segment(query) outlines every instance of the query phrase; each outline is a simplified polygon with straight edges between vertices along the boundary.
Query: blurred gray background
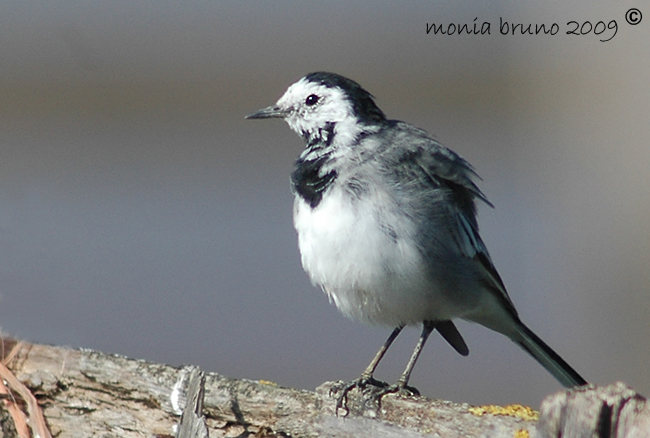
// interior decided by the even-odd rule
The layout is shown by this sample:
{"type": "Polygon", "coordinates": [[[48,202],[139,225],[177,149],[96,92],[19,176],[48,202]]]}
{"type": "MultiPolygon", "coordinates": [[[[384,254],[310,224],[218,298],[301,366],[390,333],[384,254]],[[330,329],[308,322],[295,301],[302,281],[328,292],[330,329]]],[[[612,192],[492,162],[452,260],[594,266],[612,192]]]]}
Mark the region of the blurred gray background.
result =
{"type": "MultiPolygon", "coordinates": [[[[191,363],[232,377],[270,380],[282,385],[311,389],[327,380],[356,378],[391,331],[345,320],[302,272],[291,219],[292,201],[287,177],[303,143],[282,121],[244,121],[244,115],[275,102],[289,85],[311,70],[334,71],[353,78],[374,94],[386,115],[418,124],[473,163],[483,178],[482,188],[497,208],[480,207],[481,231],[523,320],[589,380],[601,384],[622,380],[648,396],[650,392],[650,91],[650,10],[631,2],[512,2],[437,1],[381,2],[57,1],[2,1],[0,7],[0,323],[4,333],[33,341],[89,348],[178,365],[191,363]],[[492,35],[426,35],[427,23],[473,23],[492,22],[492,35]],[[556,36],[499,35],[499,17],[511,23],[560,24],[556,36]],[[567,36],[568,20],[609,22],[617,20],[618,34],[567,36]],[[627,25],[624,12],[636,5],[647,15],[639,26],[627,25]]],[[[544,396],[561,388],[540,366],[504,337],[477,326],[460,323],[471,350],[469,358],[460,357],[438,337],[431,338],[411,379],[424,395],[472,403],[526,403],[537,406],[544,396]]],[[[394,382],[402,371],[420,330],[409,329],[400,337],[378,370],[377,377],[394,382]]]]}

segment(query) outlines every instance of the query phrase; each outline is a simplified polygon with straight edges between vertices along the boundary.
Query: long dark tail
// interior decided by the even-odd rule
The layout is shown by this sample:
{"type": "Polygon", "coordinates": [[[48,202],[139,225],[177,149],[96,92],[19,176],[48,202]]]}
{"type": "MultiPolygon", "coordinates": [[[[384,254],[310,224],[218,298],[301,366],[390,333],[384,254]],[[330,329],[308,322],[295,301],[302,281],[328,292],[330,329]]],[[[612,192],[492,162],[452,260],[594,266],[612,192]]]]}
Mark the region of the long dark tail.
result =
{"type": "Polygon", "coordinates": [[[517,330],[519,335],[519,339],[512,339],[519,345],[530,354],[546,369],[565,387],[570,387],[586,385],[587,383],[577,372],[543,341],[527,327],[522,322],[517,323],[517,330]]]}

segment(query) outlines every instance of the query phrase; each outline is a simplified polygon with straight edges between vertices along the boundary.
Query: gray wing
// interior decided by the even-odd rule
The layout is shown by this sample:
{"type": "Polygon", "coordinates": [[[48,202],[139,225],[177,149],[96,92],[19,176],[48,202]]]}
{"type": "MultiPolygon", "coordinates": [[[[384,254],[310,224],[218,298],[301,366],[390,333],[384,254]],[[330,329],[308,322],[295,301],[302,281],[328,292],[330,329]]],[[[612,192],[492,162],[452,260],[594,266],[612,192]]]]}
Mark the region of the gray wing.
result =
{"type": "Polygon", "coordinates": [[[419,189],[428,194],[431,200],[421,200],[431,204],[430,210],[445,217],[445,227],[454,243],[453,248],[464,257],[474,261],[481,272],[484,285],[497,296],[515,316],[517,313],[508,295],[502,280],[492,262],[488,251],[480,236],[476,215],[476,198],[489,205],[493,206],[475,183],[473,179],[480,179],[471,164],[455,152],[443,146],[432,138],[424,131],[402,122],[396,122],[395,127],[400,127],[392,144],[407,145],[386,152],[393,156],[393,166],[409,169],[408,174],[398,176],[401,180],[409,179],[418,181],[419,189]]]}

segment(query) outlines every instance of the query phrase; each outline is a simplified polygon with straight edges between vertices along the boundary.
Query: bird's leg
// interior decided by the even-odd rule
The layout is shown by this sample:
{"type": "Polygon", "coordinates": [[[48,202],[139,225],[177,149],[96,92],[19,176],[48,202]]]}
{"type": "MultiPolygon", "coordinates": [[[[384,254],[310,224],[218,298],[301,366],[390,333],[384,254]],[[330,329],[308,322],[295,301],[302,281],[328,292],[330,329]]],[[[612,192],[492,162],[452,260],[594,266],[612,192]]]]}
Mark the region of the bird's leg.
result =
{"type": "Polygon", "coordinates": [[[423,330],[410,359],[402,375],[396,384],[397,390],[403,390],[405,389],[419,396],[419,392],[414,388],[407,386],[411,374],[415,364],[431,332],[436,328],[436,324],[432,321],[425,321],[423,324],[423,330]]]}
{"type": "Polygon", "coordinates": [[[346,416],[349,411],[347,407],[347,395],[352,389],[357,388],[362,390],[369,385],[382,388],[388,387],[386,383],[377,380],[372,377],[380,361],[383,357],[390,346],[399,334],[403,328],[403,325],[395,328],[389,337],[382,346],[368,366],[364,371],[359,379],[357,379],[339,386],[333,387],[331,392],[340,393],[338,396],[336,406],[336,413],[341,408],[346,410],[346,416]]]}
{"type": "Polygon", "coordinates": [[[371,400],[375,402],[380,409],[381,407],[381,400],[385,394],[403,392],[412,395],[419,395],[419,391],[416,388],[407,386],[413,369],[428,338],[437,325],[436,321],[423,321],[423,329],[417,344],[402,375],[396,384],[391,385],[375,380],[372,376],[379,362],[388,348],[400,332],[402,328],[400,327],[396,328],[359,379],[343,385],[335,389],[336,392],[342,391],[337,400],[336,409],[336,413],[341,408],[346,410],[346,416],[349,412],[347,405],[347,393],[354,388],[358,388],[362,390],[371,385],[375,388],[364,402],[364,404],[371,400]]]}
{"type": "Polygon", "coordinates": [[[383,357],[390,346],[399,334],[404,327],[400,326],[395,328],[389,337],[382,346],[364,372],[362,373],[361,380],[370,381],[374,380],[373,375],[380,361],[383,357]]]}

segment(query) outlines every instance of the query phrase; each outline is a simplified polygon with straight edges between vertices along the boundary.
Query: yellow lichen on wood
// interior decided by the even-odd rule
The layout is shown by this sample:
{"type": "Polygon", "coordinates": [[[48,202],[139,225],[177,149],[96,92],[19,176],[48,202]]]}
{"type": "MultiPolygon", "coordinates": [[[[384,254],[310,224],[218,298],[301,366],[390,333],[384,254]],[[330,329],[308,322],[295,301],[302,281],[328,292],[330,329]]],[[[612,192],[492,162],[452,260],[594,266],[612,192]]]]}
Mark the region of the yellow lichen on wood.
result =
{"type": "Polygon", "coordinates": [[[468,408],[470,413],[477,416],[481,416],[485,414],[510,416],[522,419],[526,421],[537,421],[539,418],[539,413],[530,407],[517,404],[504,406],[488,405],[468,408]]]}

